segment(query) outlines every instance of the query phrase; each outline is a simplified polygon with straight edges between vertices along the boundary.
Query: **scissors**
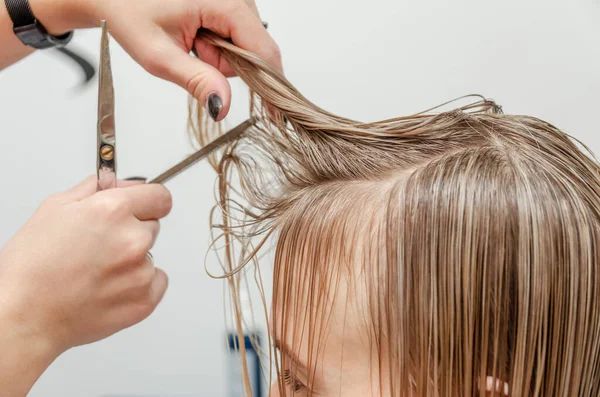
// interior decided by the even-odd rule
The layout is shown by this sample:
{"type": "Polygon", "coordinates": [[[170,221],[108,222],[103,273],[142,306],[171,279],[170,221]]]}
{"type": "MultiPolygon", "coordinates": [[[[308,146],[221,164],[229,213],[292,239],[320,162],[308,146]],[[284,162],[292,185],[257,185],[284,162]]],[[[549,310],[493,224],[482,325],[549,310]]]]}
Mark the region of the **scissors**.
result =
{"type": "Polygon", "coordinates": [[[115,107],[114,92],[108,34],[107,29],[106,21],[102,20],[101,25],[102,30],[101,39],[101,46],[99,72],[98,101],[97,142],[97,163],[98,191],[117,187],[116,168],[116,140],[114,111],[115,107]]]}
{"type": "MultiPolygon", "coordinates": [[[[114,115],[115,107],[114,87],[113,82],[111,60],[109,46],[109,38],[106,21],[101,21],[102,30],[99,75],[98,100],[97,145],[97,161],[98,191],[109,189],[117,187],[116,164],[116,146],[115,119],[114,115]]],[[[257,120],[253,117],[243,122],[206,145],[191,155],[150,181],[149,183],[163,184],[224,145],[238,138],[249,128],[255,124],[257,120]]]]}

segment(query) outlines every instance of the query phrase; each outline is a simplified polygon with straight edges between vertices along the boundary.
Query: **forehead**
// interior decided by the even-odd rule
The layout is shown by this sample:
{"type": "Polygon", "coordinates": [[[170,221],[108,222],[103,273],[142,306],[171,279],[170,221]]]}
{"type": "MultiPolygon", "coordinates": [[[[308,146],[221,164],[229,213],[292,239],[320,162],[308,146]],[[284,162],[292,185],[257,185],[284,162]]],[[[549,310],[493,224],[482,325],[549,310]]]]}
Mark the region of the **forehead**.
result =
{"type": "Polygon", "coordinates": [[[279,225],[279,235],[275,257],[273,303],[271,317],[272,335],[300,357],[309,357],[317,361],[316,351],[322,352],[338,349],[345,343],[354,343],[356,339],[363,339],[368,301],[366,294],[366,284],[373,281],[373,277],[365,277],[366,273],[371,272],[370,260],[376,260],[374,254],[378,252],[381,212],[383,207],[371,188],[364,185],[358,186],[339,186],[314,192],[301,198],[288,212],[279,225]],[[326,349],[322,345],[325,339],[337,342],[326,349]]]}

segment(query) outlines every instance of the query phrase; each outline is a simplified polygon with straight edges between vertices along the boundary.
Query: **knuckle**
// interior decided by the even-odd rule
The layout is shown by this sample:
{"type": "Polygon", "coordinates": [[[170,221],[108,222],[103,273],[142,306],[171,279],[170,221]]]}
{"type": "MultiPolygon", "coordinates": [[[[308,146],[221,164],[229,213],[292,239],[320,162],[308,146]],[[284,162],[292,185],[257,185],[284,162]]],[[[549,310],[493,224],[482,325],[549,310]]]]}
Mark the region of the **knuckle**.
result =
{"type": "Polygon", "coordinates": [[[150,233],[133,233],[128,237],[124,241],[123,256],[124,254],[124,261],[128,263],[135,263],[139,262],[143,260],[150,247],[151,242],[151,238],[150,233]]]}
{"type": "Polygon", "coordinates": [[[155,267],[149,264],[145,263],[132,274],[134,274],[133,279],[131,284],[140,287],[145,288],[149,287],[153,280],[156,272],[155,267]]]}
{"type": "Polygon", "coordinates": [[[143,247],[145,250],[144,254],[150,249],[154,240],[154,235],[153,231],[145,229],[139,234],[141,234],[139,240],[140,238],[142,245],[143,243],[143,247]]]}
{"type": "Polygon", "coordinates": [[[189,94],[196,98],[200,98],[203,103],[206,99],[201,97],[201,96],[205,90],[204,88],[208,85],[207,84],[211,79],[211,72],[207,70],[200,70],[186,82],[185,88],[189,94]]]}
{"type": "Polygon", "coordinates": [[[264,55],[263,56],[267,59],[264,59],[268,61],[274,66],[279,67],[281,60],[281,51],[279,46],[275,42],[271,40],[271,42],[269,43],[261,50],[264,55]]]}
{"type": "Polygon", "coordinates": [[[81,185],[97,185],[98,181],[98,179],[97,175],[93,174],[88,176],[82,181],[81,185]]]}
{"type": "Polygon", "coordinates": [[[170,212],[172,208],[173,204],[172,196],[168,189],[167,189],[163,187],[161,189],[161,195],[159,196],[158,203],[159,207],[160,205],[161,212],[166,214],[170,212]]]}
{"type": "Polygon", "coordinates": [[[132,309],[132,319],[134,323],[138,323],[143,320],[147,318],[154,310],[155,306],[153,304],[149,299],[145,298],[133,304],[132,309]]]}
{"type": "Polygon", "coordinates": [[[152,246],[154,242],[160,231],[160,222],[158,221],[150,221],[152,222],[150,231],[147,233],[149,233],[149,237],[151,240],[150,246],[151,245],[152,246]]]}
{"type": "Polygon", "coordinates": [[[125,198],[125,197],[113,195],[108,195],[102,198],[104,199],[98,201],[98,210],[103,213],[107,215],[114,215],[118,216],[129,212],[130,208],[130,204],[125,198]]]}
{"type": "Polygon", "coordinates": [[[44,199],[40,206],[40,207],[45,208],[51,208],[56,206],[63,202],[63,197],[59,194],[54,194],[44,199]]]}
{"type": "Polygon", "coordinates": [[[221,15],[222,16],[228,19],[238,14],[245,5],[245,3],[239,1],[231,0],[225,0],[220,3],[220,7],[221,15]]]}

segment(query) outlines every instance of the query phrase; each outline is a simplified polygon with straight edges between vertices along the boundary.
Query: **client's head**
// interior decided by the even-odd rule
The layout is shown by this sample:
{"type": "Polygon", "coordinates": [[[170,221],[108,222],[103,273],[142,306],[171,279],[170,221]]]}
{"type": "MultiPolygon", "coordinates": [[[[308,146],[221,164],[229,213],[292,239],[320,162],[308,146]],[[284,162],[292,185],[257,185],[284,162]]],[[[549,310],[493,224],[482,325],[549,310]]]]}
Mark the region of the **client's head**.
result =
{"type": "MultiPolygon", "coordinates": [[[[270,330],[281,355],[274,357],[279,376],[270,395],[363,396],[598,396],[600,391],[600,166],[560,130],[534,117],[504,115],[494,103],[485,99],[449,112],[417,115],[372,123],[362,123],[335,116],[313,105],[259,59],[209,35],[204,38],[221,47],[227,60],[262,101],[252,103],[257,122],[237,143],[230,145],[215,164],[219,173],[219,204],[223,217],[218,226],[225,231],[227,270],[232,272],[231,286],[238,287],[236,267],[254,258],[262,244],[254,239],[259,236],[276,238],[270,330]],[[233,242],[242,248],[234,253],[233,242]]],[[[204,129],[200,141],[210,139],[204,129]]]]}

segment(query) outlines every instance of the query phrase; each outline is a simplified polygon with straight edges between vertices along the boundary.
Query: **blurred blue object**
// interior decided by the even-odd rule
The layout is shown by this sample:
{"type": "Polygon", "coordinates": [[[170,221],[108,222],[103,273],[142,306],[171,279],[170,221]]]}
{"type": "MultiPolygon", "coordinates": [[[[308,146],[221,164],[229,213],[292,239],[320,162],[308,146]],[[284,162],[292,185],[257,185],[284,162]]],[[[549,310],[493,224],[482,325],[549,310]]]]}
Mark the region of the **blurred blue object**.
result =
{"type": "MultiPolygon", "coordinates": [[[[228,345],[229,349],[228,372],[227,380],[228,386],[228,397],[245,397],[243,382],[243,377],[241,367],[240,340],[237,333],[230,332],[228,335],[228,345]]],[[[263,397],[262,384],[262,371],[259,354],[261,341],[258,333],[246,333],[243,341],[245,348],[247,364],[252,390],[252,397],[263,397]]]]}

